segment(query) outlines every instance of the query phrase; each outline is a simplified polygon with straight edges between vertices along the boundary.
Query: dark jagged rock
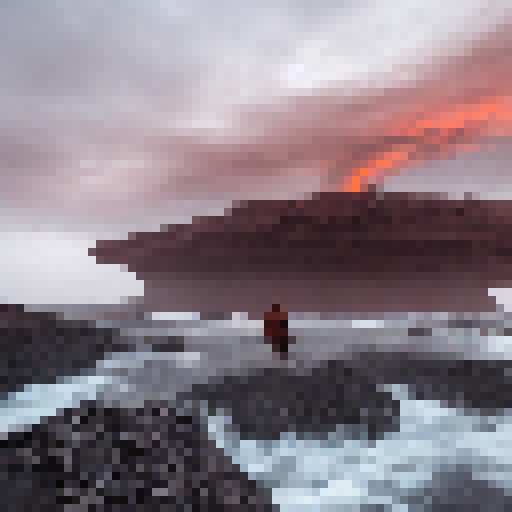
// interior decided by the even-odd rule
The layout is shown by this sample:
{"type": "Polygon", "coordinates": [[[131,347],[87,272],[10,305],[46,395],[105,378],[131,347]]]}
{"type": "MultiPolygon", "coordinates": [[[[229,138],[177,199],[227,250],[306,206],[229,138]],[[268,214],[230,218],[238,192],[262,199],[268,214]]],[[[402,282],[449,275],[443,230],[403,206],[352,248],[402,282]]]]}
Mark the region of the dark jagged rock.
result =
{"type": "Polygon", "coordinates": [[[269,512],[279,510],[272,504],[269,492],[252,481],[230,462],[201,429],[199,419],[193,415],[178,415],[164,404],[148,402],[143,410],[108,409],[98,402],[82,402],[81,408],[64,410],[64,416],[55,417],[29,431],[10,434],[8,439],[0,442],[0,509],[20,512],[24,510],[39,511],[96,510],[106,512],[128,510],[136,512],[174,510],[206,511],[211,510],[269,512]]]}
{"type": "MultiPolygon", "coordinates": [[[[133,350],[133,345],[119,335],[119,329],[98,327],[92,321],[80,320],[68,320],[53,312],[38,312],[28,311],[21,305],[1,305],[0,310],[0,397],[10,392],[20,391],[26,383],[39,383],[50,384],[65,376],[77,375],[81,372],[95,367],[98,361],[111,353],[133,350]]],[[[171,350],[169,342],[167,348],[171,350]]]]}
{"type": "Polygon", "coordinates": [[[499,415],[512,407],[512,362],[507,360],[497,360],[473,359],[461,357],[414,352],[400,352],[368,351],[352,360],[369,381],[402,384],[407,385],[418,400],[438,400],[451,407],[461,407],[485,415],[499,415]]]}
{"type": "Polygon", "coordinates": [[[364,372],[342,361],[332,360],[303,374],[281,368],[267,368],[242,376],[223,377],[216,383],[212,382],[207,386],[196,386],[195,391],[201,399],[209,401],[210,414],[214,415],[219,408],[231,412],[234,427],[243,439],[277,440],[283,432],[296,432],[298,437],[311,435],[316,438],[322,438],[333,432],[342,424],[355,427],[356,431],[362,430],[372,439],[377,439],[384,433],[398,429],[399,402],[392,399],[391,394],[377,390],[374,380],[369,380],[364,372]]]}
{"type": "Polygon", "coordinates": [[[472,468],[467,465],[458,464],[454,467],[448,468],[434,473],[432,484],[418,491],[411,492],[402,502],[407,505],[407,509],[412,512],[487,512],[491,510],[495,512],[505,512],[512,509],[512,498],[507,490],[490,482],[477,478],[473,474],[472,468]]]}

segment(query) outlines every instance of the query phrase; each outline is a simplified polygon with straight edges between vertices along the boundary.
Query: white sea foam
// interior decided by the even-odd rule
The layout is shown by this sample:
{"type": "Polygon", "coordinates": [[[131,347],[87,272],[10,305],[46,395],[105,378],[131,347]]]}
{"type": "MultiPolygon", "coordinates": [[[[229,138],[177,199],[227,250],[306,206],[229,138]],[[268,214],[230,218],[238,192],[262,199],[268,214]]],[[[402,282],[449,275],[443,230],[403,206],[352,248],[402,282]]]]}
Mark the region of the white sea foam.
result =
{"type": "Polygon", "coordinates": [[[105,375],[85,375],[67,378],[56,384],[34,384],[25,386],[23,391],[11,394],[7,399],[0,402],[0,432],[4,434],[14,430],[35,424],[40,423],[44,417],[49,417],[57,415],[65,408],[76,407],[80,405],[81,400],[94,400],[102,387],[111,383],[112,379],[105,375]]]}
{"type": "MultiPolygon", "coordinates": [[[[504,488],[512,486],[512,414],[491,419],[469,414],[461,410],[442,406],[439,402],[414,400],[398,385],[391,388],[401,405],[400,432],[387,434],[385,439],[372,444],[347,438],[343,425],[339,425],[336,435],[330,441],[298,440],[292,433],[273,443],[241,440],[226,428],[230,422],[229,411],[206,418],[211,439],[252,477],[266,483],[272,490],[274,502],[281,504],[281,510],[359,510],[362,504],[393,504],[392,512],[404,510],[398,503],[399,496],[429,485],[435,473],[460,463],[473,468],[473,477],[491,481],[504,488]]],[[[56,415],[64,408],[79,406],[81,400],[116,398],[125,407],[135,406],[138,400],[160,398],[172,401],[178,389],[185,391],[189,384],[233,370],[242,371],[247,360],[258,365],[266,364],[266,356],[251,327],[243,324],[248,319],[240,318],[235,326],[231,321],[215,320],[208,331],[208,321],[203,323],[201,335],[186,334],[188,327],[182,327],[187,351],[180,353],[158,353],[147,350],[113,355],[97,363],[96,369],[87,375],[65,378],[52,385],[34,384],[0,402],[0,430],[4,433],[39,422],[45,417],[56,415]],[[222,329],[233,329],[238,335],[220,336],[222,329]],[[250,334],[240,335],[243,328],[250,334]]],[[[290,321],[290,329],[298,338],[291,351],[295,358],[306,360],[330,358],[340,352],[340,340],[353,345],[366,341],[391,347],[400,345],[434,351],[443,344],[467,357],[509,358],[509,337],[503,334],[503,322],[489,319],[490,335],[482,336],[480,328],[452,328],[443,318],[424,320],[433,332],[412,342],[407,335],[407,326],[415,325],[413,321],[361,324],[349,326],[326,325],[322,320],[301,320],[309,325],[301,327],[299,319],[290,321]],[[314,349],[308,354],[308,327],[316,331],[314,349]]],[[[175,335],[179,327],[175,325],[171,330],[175,335]]]]}
{"type": "Polygon", "coordinates": [[[228,456],[254,479],[259,480],[272,488],[273,501],[284,511],[343,510],[358,510],[365,504],[393,505],[392,512],[405,510],[399,499],[414,490],[429,486],[434,474],[444,468],[448,470],[458,464],[472,466],[474,478],[493,481],[497,487],[509,488],[512,483],[512,416],[486,418],[468,415],[459,409],[443,407],[440,402],[413,400],[409,397],[406,388],[393,386],[395,398],[401,400],[400,432],[387,434],[384,439],[371,443],[367,441],[350,439],[345,435],[341,424],[331,441],[298,440],[293,433],[285,435],[278,441],[266,442],[255,440],[242,440],[227,427],[231,422],[230,416],[222,413],[208,418],[209,435],[228,456]],[[495,431],[488,432],[487,423],[495,424],[495,431]]]}

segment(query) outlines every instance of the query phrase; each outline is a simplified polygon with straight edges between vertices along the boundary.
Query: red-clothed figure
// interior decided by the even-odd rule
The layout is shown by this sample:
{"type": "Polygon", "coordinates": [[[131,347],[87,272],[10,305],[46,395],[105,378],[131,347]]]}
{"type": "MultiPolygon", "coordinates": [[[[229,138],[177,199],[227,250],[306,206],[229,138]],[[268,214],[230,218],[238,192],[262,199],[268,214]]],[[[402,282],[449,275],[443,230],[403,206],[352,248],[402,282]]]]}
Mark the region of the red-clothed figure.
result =
{"type": "Polygon", "coordinates": [[[288,359],[288,348],[290,343],[293,342],[288,333],[288,313],[281,308],[280,304],[274,303],[272,306],[272,311],[264,313],[264,335],[266,343],[271,343],[273,352],[278,353],[281,359],[288,359]]]}

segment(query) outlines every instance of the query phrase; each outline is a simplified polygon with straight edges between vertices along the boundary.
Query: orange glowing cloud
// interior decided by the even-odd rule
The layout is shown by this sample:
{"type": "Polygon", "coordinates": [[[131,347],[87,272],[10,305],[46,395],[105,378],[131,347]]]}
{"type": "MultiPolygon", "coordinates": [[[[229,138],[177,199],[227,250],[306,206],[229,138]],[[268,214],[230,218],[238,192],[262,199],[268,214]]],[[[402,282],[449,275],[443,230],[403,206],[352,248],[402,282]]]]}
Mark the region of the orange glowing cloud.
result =
{"type": "MultiPolygon", "coordinates": [[[[235,200],[273,197],[281,192],[290,196],[321,190],[359,191],[365,189],[369,183],[382,181],[407,170],[437,160],[449,160],[464,152],[486,150],[490,138],[512,136],[512,25],[504,25],[468,41],[456,40],[458,51],[425,59],[419,56],[408,81],[396,80],[389,87],[376,80],[371,88],[367,83],[349,89],[344,83],[291,95],[289,89],[263,103],[236,105],[225,124],[229,128],[191,129],[140,122],[94,132],[91,155],[86,151],[84,157],[95,159],[94,169],[83,170],[74,157],[61,167],[67,171],[56,177],[52,195],[45,187],[45,196],[51,204],[65,205],[72,211],[82,205],[86,212],[134,212],[138,206],[148,211],[181,200],[203,202],[216,199],[235,200]],[[131,159],[131,168],[117,164],[125,159],[131,159]],[[81,171],[67,172],[79,166],[81,171]]],[[[25,180],[21,189],[25,200],[32,202],[42,188],[37,180],[25,180]]]]}
{"type": "MultiPolygon", "coordinates": [[[[462,148],[466,150],[480,150],[480,145],[473,140],[478,137],[493,136],[506,136],[512,134],[512,98],[507,96],[500,97],[483,97],[476,103],[448,105],[435,112],[425,112],[424,108],[418,107],[416,112],[403,119],[389,123],[389,139],[398,138],[398,142],[391,142],[389,147],[373,155],[362,165],[353,168],[351,173],[336,187],[340,190],[357,192],[362,190],[370,178],[382,179],[405,168],[421,164],[428,160],[444,157],[462,148]]],[[[326,166],[333,165],[329,162],[324,162],[326,166]]]]}
{"type": "Polygon", "coordinates": [[[391,87],[360,88],[356,93],[334,88],[290,98],[269,111],[262,107],[242,119],[239,142],[210,145],[208,162],[211,173],[220,176],[228,169],[236,169],[238,176],[270,169],[307,169],[320,178],[322,189],[342,191],[363,191],[370,182],[379,182],[399,173],[435,160],[449,160],[464,152],[489,150],[490,137],[509,137],[512,133],[512,32],[509,25],[505,24],[469,42],[459,43],[460,50],[448,55],[431,57],[429,67],[424,61],[417,63],[413,80],[406,83],[400,81],[391,87]],[[247,126],[256,126],[257,137],[247,136],[247,126]]]}
{"type": "MultiPolygon", "coordinates": [[[[462,49],[449,55],[432,56],[429,67],[423,60],[416,63],[413,80],[406,83],[399,81],[391,87],[360,88],[356,93],[339,88],[311,91],[307,94],[288,98],[268,109],[261,105],[240,117],[238,136],[232,138],[189,141],[184,160],[188,175],[180,184],[217,180],[225,177],[226,185],[241,190],[240,184],[249,176],[265,176],[288,168],[305,172],[320,177],[322,189],[344,191],[363,191],[370,182],[381,181],[408,169],[441,159],[448,160],[463,152],[488,149],[489,137],[507,137],[512,135],[512,32],[509,25],[505,24],[469,42],[458,42],[462,49]]],[[[161,191],[167,194],[168,186],[161,191]]]]}

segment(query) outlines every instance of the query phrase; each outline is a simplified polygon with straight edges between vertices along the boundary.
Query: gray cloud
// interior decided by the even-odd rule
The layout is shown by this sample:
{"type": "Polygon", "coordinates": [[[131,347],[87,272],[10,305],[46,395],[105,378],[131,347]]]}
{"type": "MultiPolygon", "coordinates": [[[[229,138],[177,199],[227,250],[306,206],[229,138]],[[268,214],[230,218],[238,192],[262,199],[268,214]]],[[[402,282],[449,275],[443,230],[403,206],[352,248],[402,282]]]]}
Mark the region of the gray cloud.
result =
{"type": "MultiPolygon", "coordinates": [[[[460,50],[464,41],[499,18],[509,9],[505,0],[492,2],[445,0],[426,3],[401,0],[333,3],[326,0],[316,1],[210,2],[203,0],[158,2],[150,0],[47,0],[6,0],[0,7],[0,205],[2,232],[23,231],[31,255],[53,247],[57,255],[68,242],[68,255],[77,254],[70,230],[126,230],[126,224],[142,228],[218,210],[232,199],[297,195],[323,186],[320,176],[311,172],[323,146],[337,147],[340,140],[334,115],[340,91],[350,105],[350,94],[364,97],[367,88],[385,93],[388,82],[414,75],[414,66],[402,68],[398,64],[429,64],[426,55],[460,50]],[[45,223],[44,232],[61,231],[59,244],[30,233],[45,223]],[[316,149],[310,140],[325,139],[316,149]]],[[[30,265],[31,279],[22,279],[29,260],[18,257],[17,241],[3,262],[12,269],[7,294],[21,301],[43,302],[50,274],[58,280],[57,266],[41,260],[30,265]]],[[[81,260],[70,256],[67,282],[73,274],[83,283],[90,274],[81,260]]],[[[69,285],[59,295],[55,286],[51,301],[64,301],[78,285],[69,285]]],[[[344,132],[355,127],[347,120],[344,132]]],[[[358,121],[364,131],[367,121],[358,121]]],[[[413,179],[407,186],[419,186],[413,179]]]]}
{"type": "MultiPolygon", "coordinates": [[[[29,0],[2,3],[0,19],[0,91],[0,157],[1,201],[43,207],[62,208],[62,214],[96,212],[102,216],[131,209],[135,200],[146,205],[151,197],[147,186],[166,190],[160,200],[194,195],[188,175],[199,173],[195,181],[206,185],[209,195],[225,199],[257,189],[264,195],[268,178],[258,184],[258,174],[285,175],[298,173],[304,183],[299,188],[310,187],[310,161],[286,164],[285,153],[319,131],[329,131],[332,115],[307,129],[307,118],[281,99],[298,92],[311,97],[324,95],[323,86],[333,83],[344,84],[375,72],[395,69],[391,65],[410,59],[424,60],[421,51],[429,53],[433,46],[450,47],[461,43],[456,34],[467,37],[506,10],[506,2],[495,2],[484,10],[480,0],[471,0],[462,10],[456,1],[435,2],[428,6],[406,2],[349,2],[333,8],[329,2],[260,2],[256,5],[228,0],[214,3],[197,0],[182,4],[177,2],[101,1],[52,0],[43,4],[29,0]],[[235,145],[253,135],[254,127],[239,116],[258,104],[265,104],[275,111],[269,123],[282,128],[278,136],[288,140],[280,149],[272,148],[250,172],[256,178],[235,180],[238,170],[230,167],[231,142],[212,156],[208,140],[235,134],[235,145]],[[205,172],[212,158],[217,161],[219,180],[205,172]],[[123,160],[131,160],[131,169],[118,164],[123,160]],[[271,152],[282,151],[276,159],[271,152]]],[[[234,153],[253,149],[243,143],[234,153]]]]}

